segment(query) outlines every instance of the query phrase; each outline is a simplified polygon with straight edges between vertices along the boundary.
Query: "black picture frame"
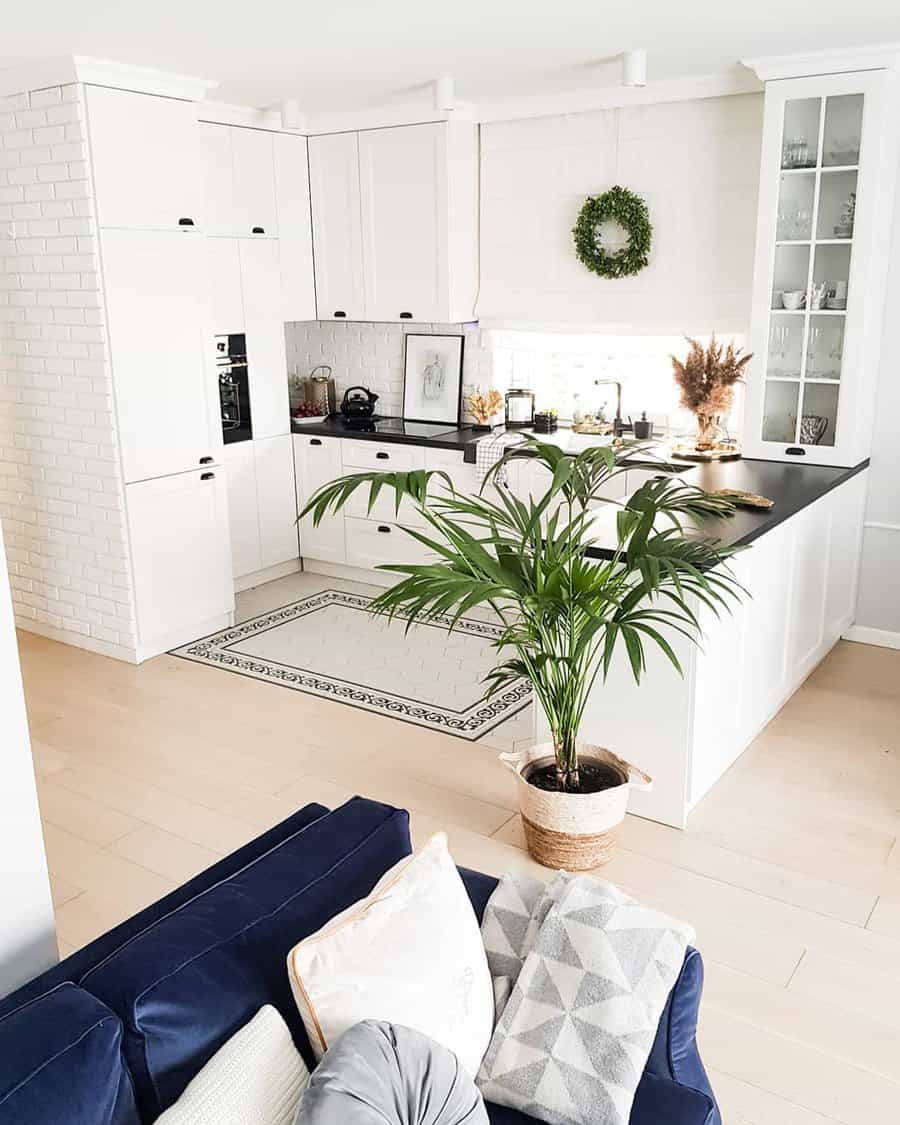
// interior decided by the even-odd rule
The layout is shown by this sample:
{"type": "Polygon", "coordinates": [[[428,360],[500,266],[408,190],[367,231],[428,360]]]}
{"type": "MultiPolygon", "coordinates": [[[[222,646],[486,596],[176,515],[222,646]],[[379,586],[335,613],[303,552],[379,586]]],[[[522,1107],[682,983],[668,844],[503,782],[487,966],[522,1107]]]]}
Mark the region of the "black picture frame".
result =
{"type": "MultiPolygon", "coordinates": [[[[464,335],[455,333],[419,333],[411,332],[404,335],[404,381],[402,401],[402,417],[408,421],[459,426],[462,412],[462,387],[464,352],[464,335]],[[446,389],[436,401],[434,410],[425,409],[427,402],[421,380],[417,380],[416,372],[410,368],[428,347],[425,341],[443,341],[452,342],[451,363],[446,374],[449,384],[446,389]]],[[[446,352],[449,348],[436,348],[436,352],[446,352]]]]}

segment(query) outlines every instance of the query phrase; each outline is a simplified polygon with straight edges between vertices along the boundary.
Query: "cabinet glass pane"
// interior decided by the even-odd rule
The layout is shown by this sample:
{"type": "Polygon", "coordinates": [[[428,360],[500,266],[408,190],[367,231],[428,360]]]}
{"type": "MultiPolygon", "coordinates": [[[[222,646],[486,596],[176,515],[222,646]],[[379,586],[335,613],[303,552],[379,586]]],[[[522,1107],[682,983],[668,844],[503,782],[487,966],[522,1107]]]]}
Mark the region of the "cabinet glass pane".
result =
{"type": "Polygon", "coordinates": [[[811,314],[807,349],[805,374],[808,379],[840,379],[841,370],[845,321],[842,315],[821,315],[811,314]]]}
{"type": "Polygon", "coordinates": [[[788,169],[816,167],[818,161],[818,145],[821,110],[821,98],[816,98],[788,100],[785,104],[782,157],[782,167],[788,169]]]}
{"type": "Polygon", "coordinates": [[[822,294],[821,286],[824,285],[825,309],[842,310],[846,308],[850,267],[850,245],[818,244],[816,248],[813,269],[813,288],[822,294]]]}
{"type": "Polygon", "coordinates": [[[803,403],[799,439],[801,444],[810,445],[833,446],[835,441],[835,428],[839,390],[837,384],[808,383],[804,385],[803,403]]]}
{"type": "Polygon", "coordinates": [[[784,443],[793,443],[796,436],[797,417],[800,382],[767,380],[762,434],[763,440],[784,443]]]}
{"type": "Polygon", "coordinates": [[[855,216],[857,171],[845,171],[823,172],[821,178],[816,237],[820,240],[841,239],[852,239],[855,216]]]}
{"type": "Polygon", "coordinates": [[[767,375],[777,377],[792,377],[799,378],[801,371],[802,347],[804,327],[804,318],[801,316],[773,314],[771,319],[767,368],[767,375]]]}
{"type": "Polygon", "coordinates": [[[783,245],[776,247],[773,286],[773,295],[772,308],[777,309],[786,308],[795,310],[803,307],[807,291],[810,250],[808,246],[783,245]]]}
{"type": "Polygon", "coordinates": [[[776,239],[780,241],[789,240],[809,240],[812,235],[812,220],[816,172],[812,171],[781,175],[780,182],[776,239]]]}
{"type": "Polygon", "coordinates": [[[824,167],[854,165],[858,164],[860,148],[864,94],[852,94],[827,97],[826,102],[822,163],[824,167]]]}

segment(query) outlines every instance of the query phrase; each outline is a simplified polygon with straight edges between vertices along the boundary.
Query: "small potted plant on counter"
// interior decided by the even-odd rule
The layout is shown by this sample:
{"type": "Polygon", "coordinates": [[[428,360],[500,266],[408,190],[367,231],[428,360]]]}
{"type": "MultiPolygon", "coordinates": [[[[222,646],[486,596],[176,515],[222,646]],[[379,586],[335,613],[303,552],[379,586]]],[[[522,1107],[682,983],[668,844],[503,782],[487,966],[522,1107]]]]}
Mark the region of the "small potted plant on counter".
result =
{"type": "Polygon", "coordinates": [[[589,695],[608,670],[615,652],[622,646],[637,682],[645,670],[645,645],[656,645],[680,672],[671,640],[673,633],[699,639],[698,605],[717,613],[729,606],[740,588],[724,563],[729,552],[683,532],[683,521],[731,513],[731,502],[664,475],[647,480],[619,509],[615,523],[615,544],[608,557],[591,557],[589,551],[596,541],[596,510],[611,479],[627,470],[625,462],[647,446],[595,447],[571,457],[556,446],[532,438],[508,450],[487,476],[487,481],[500,480],[512,461],[533,460],[548,470],[544,494],[520,499],[503,486],[472,496],[456,492],[449,476],[437,470],[402,473],[365,472],[343,477],[320,488],[303,509],[317,523],[341,508],[358,489],[367,489],[369,509],[384,490],[417,508],[428,530],[404,529],[436,556],[432,564],[392,564],[380,568],[403,576],[372,602],[373,611],[415,623],[451,616],[454,622],[477,605],[491,608],[503,626],[497,641],[498,662],[488,677],[491,693],[527,677],[552,732],[552,744],[532,750],[514,762],[528,848],[539,863],[574,870],[590,869],[610,857],[613,828],[624,818],[629,789],[650,779],[607,750],[579,743],[579,729],[589,695]]]}

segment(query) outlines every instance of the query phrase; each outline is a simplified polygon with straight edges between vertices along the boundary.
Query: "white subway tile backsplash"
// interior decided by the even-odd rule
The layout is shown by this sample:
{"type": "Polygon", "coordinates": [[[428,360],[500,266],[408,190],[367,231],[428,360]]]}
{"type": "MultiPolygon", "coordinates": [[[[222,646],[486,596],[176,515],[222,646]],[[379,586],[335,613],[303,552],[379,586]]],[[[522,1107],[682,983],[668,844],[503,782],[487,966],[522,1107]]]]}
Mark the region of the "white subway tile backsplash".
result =
{"type": "Polygon", "coordinates": [[[10,567],[16,616],[21,623],[51,626],[78,643],[84,638],[134,649],[134,611],[125,535],[124,499],[116,436],[112,384],[102,312],[102,291],[91,205],[80,87],[72,85],[0,99],[0,208],[7,207],[14,238],[0,238],[0,506],[10,567]]]}

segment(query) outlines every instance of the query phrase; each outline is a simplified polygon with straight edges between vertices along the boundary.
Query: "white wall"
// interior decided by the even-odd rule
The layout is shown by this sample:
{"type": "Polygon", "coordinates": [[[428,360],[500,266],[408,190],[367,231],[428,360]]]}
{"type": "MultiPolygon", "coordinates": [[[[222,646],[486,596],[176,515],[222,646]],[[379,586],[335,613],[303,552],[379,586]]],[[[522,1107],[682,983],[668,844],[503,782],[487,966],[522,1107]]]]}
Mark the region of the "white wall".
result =
{"type": "Polygon", "coordinates": [[[127,554],[124,497],[104,321],[96,228],[93,210],[82,87],[73,84],[0,99],[0,518],[5,532],[17,624],[61,640],[117,655],[134,656],[136,628],[127,554]]]}
{"type": "Polygon", "coordinates": [[[0,529],[0,725],[0,870],[0,886],[3,890],[3,908],[0,912],[0,996],[4,995],[54,963],[57,957],[54,921],[33,769],[2,534],[0,529]]]}
{"type": "Polygon", "coordinates": [[[873,438],[856,625],[850,635],[856,639],[900,646],[900,362],[898,350],[900,327],[900,200],[896,205],[892,236],[891,265],[887,284],[885,330],[882,346],[879,382],[876,400],[876,418],[873,438]]]}
{"type": "Polygon", "coordinates": [[[751,94],[483,125],[482,283],[478,309],[480,322],[537,328],[559,326],[606,332],[668,334],[747,331],[750,307],[762,123],[762,95],[751,94]],[[571,231],[586,195],[600,193],[617,183],[645,197],[655,229],[650,265],[634,278],[607,282],[587,270],[575,256],[571,231]]]}

